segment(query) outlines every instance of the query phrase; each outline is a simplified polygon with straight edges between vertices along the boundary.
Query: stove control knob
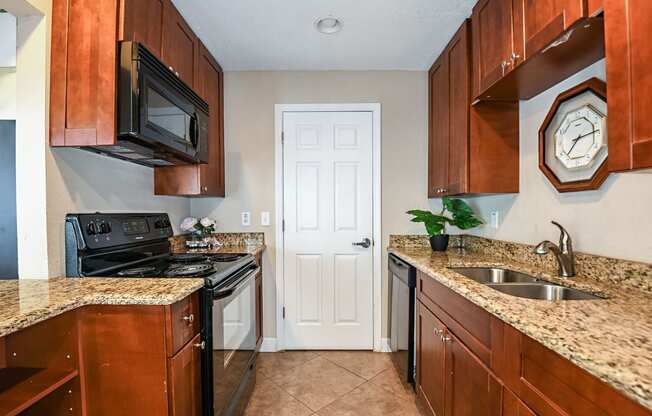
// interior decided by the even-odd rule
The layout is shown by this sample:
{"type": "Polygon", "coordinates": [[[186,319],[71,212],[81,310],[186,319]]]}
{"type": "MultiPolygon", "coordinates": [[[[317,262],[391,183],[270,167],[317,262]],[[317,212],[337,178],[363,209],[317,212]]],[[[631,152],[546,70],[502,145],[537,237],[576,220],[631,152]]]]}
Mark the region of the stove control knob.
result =
{"type": "Polygon", "coordinates": [[[160,228],[164,228],[164,221],[159,219],[155,221],[155,228],[160,229],[160,228]]]}
{"type": "Polygon", "coordinates": [[[96,227],[95,223],[92,222],[88,224],[87,229],[87,233],[90,235],[95,235],[97,232],[98,231],[96,227]]]}
{"type": "Polygon", "coordinates": [[[111,228],[109,224],[107,223],[102,223],[100,226],[100,233],[103,234],[107,234],[111,232],[111,228]]]}

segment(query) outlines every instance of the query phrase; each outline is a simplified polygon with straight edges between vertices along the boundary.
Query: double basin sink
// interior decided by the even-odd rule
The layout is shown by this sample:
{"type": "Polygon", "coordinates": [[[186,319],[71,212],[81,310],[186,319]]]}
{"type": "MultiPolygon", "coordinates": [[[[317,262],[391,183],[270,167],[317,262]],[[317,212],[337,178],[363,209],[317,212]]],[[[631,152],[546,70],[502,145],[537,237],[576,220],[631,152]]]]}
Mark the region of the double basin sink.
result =
{"type": "Polygon", "coordinates": [[[491,288],[506,294],[518,297],[530,299],[554,301],[567,300],[593,300],[601,298],[592,294],[578,290],[557,285],[544,281],[523,273],[506,269],[498,268],[470,267],[451,267],[450,270],[454,271],[479,283],[484,284],[491,288]]]}

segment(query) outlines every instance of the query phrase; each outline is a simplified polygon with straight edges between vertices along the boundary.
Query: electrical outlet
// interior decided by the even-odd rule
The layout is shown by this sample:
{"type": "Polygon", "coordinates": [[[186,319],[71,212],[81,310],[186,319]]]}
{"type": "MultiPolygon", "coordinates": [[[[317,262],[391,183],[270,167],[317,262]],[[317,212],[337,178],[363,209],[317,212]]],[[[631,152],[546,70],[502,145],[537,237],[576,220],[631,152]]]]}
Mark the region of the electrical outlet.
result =
{"type": "Polygon", "coordinates": [[[270,212],[264,211],[266,212],[261,212],[261,225],[264,226],[269,226],[270,224],[270,212]]]}
{"type": "Polygon", "coordinates": [[[500,223],[501,219],[500,212],[498,211],[492,211],[490,215],[491,217],[491,221],[490,223],[492,228],[497,229],[499,228],[500,223]]]}
{"type": "Polygon", "coordinates": [[[250,226],[251,224],[251,216],[250,212],[242,212],[241,214],[241,218],[242,226],[250,226]]]}

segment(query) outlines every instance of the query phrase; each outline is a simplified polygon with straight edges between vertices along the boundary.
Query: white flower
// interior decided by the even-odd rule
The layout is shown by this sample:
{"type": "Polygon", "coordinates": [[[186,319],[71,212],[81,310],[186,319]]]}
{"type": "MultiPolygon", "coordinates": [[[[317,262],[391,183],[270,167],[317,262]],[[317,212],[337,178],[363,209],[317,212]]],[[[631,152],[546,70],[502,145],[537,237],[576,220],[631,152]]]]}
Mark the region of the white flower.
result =
{"type": "Polygon", "coordinates": [[[180,226],[181,230],[186,231],[193,231],[195,226],[198,222],[197,218],[191,217],[186,217],[182,222],[180,226]]]}
{"type": "Polygon", "coordinates": [[[207,217],[205,217],[201,219],[201,225],[205,227],[210,227],[214,225],[215,225],[215,221],[207,217]]]}

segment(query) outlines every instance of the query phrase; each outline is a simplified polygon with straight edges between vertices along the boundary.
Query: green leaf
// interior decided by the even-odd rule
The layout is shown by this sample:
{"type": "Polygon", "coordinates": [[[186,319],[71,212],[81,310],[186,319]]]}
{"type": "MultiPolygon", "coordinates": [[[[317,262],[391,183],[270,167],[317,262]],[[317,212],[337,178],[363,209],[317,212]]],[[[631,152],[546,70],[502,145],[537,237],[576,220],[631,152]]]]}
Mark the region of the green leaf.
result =
{"type": "Polygon", "coordinates": [[[465,230],[473,228],[483,224],[482,220],[477,217],[470,206],[464,201],[460,199],[452,199],[444,196],[443,201],[444,207],[451,213],[453,218],[451,224],[460,229],[465,230]]]}
{"type": "Polygon", "coordinates": [[[452,223],[453,220],[445,216],[433,214],[433,213],[429,211],[419,210],[411,210],[406,213],[413,215],[412,222],[419,223],[424,223],[427,232],[430,236],[435,235],[441,234],[445,229],[446,223],[452,223]]]}

